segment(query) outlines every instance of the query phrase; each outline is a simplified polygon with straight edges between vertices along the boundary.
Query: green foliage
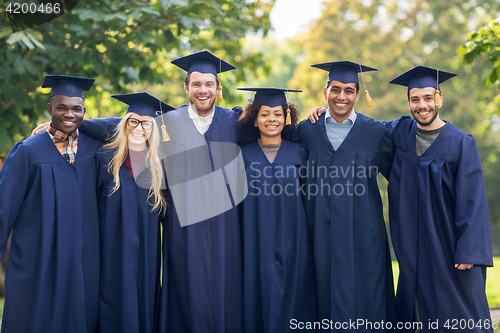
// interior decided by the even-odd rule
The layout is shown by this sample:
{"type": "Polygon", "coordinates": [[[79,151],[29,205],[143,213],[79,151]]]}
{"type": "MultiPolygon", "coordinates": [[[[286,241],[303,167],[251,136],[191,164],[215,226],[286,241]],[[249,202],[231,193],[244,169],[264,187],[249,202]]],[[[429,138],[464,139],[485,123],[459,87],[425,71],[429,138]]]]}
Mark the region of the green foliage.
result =
{"type": "MultiPolygon", "coordinates": [[[[274,0],[245,1],[217,0],[198,1],[176,0],[131,1],[102,0],[98,1],[82,1],[70,12],[50,22],[29,30],[12,33],[8,24],[4,7],[0,7],[0,65],[0,117],[3,123],[0,129],[0,158],[4,156],[15,142],[28,136],[36,123],[48,117],[45,111],[49,90],[39,88],[45,74],[61,74],[96,78],[96,84],[86,95],[86,104],[89,116],[106,116],[120,114],[121,104],[109,101],[109,95],[147,89],[170,104],[175,105],[185,103],[185,94],[182,89],[184,73],[168,63],[175,58],[193,52],[207,49],[238,67],[238,71],[221,77],[222,84],[241,81],[244,77],[243,67],[250,69],[262,66],[259,54],[248,56],[241,54],[244,36],[250,32],[266,34],[270,27],[269,16],[274,0]]],[[[232,93],[225,88],[224,97],[228,104],[234,100],[232,93]]]]}
{"type": "Polygon", "coordinates": [[[485,62],[488,67],[492,67],[489,75],[484,82],[484,86],[498,86],[500,82],[500,17],[481,28],[477,31],[471,32],[467,35],[467,41],[464,46],[460,47],[457,52],[459,56],[465,64],[472,64],[478,58],[483,56],[486,58],[485,62]]]}
{"type": "MultiPolygon", "coordinates": [[[[369,72],[364,75],[366,86],[376,105],[367,108],[363,83],[360,76],[360,97],[355,110],[379,120],[392,120],[408,113],[407,90],[403,87],[388,84],[391,79],[417,65],[424,65],[457,73],[458,77],[441,85],[444,102],[439,115],[476,138],[482,160],[492,224],[500,225],[500,206],[496,204],[500,198],[500,190],[497,185],[500,181],[497,158],[500,145],[500,118],[494,118],[496,110],[494,99],[497,92],[494,87],[486,89],[480,84],[489,73],[482,64],[462,65],[457,56],[457,49],[462,46],[469,30],[487,23],[500,14],[500,1],[480,0],[471,1],[441,0],[430,1],[424,0],[403,1],[399,0],[341,0],[325,2],[323,14],[301,35],[295,38],[296,47],[288,49],[295,58],[300,60],[288,85],[292,89],[304,89],[303,93],[296,95],[301,99],[302,115],[308,114],[313,107],[326,104],[321,90],[326,84],[327,72],[309,67],[313,64],[330,61],[349,60],[377,68],[378,72],[369,72]]],[[[385,189],[381,188],[383,198],[385,189]]]]}

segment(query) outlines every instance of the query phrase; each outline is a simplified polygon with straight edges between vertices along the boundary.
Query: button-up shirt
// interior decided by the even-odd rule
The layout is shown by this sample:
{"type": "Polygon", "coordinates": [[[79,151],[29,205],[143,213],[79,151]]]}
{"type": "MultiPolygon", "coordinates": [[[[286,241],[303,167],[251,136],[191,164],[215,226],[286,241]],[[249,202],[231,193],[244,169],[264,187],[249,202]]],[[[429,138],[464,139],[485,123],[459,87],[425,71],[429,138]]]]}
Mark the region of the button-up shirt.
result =
{"type": "Polygon", "coordinates": [[[77,128],[73,133],[67,134],[56,129],[52,127],[52,122],[47,130],[47,131],[59,151],[68,162],[72,164],[75,160],[77,152],[78,144],[78,139],[79,133],[77,128]]]}
{"type": "Polygon", "coordinates": [[[189,117],[192,119],[195,126],[198,131],[203,135],[204,135],[209,128],[213,120],[215,112],[215,106],[213,110],[208,116],[204,117],[199,116],[192,108],[190,104],[188,109],[189,117]]]}
{"type": "Polygon", "coordinates": [[[357,117],[356,113],[353,109],[348,118],[341,123],[337,123],[335,119],[331,115],[329,109],[325,116],[325,126],[327,135],[330,142],[336,151],[345,139],[353,125],[357,117]]]}

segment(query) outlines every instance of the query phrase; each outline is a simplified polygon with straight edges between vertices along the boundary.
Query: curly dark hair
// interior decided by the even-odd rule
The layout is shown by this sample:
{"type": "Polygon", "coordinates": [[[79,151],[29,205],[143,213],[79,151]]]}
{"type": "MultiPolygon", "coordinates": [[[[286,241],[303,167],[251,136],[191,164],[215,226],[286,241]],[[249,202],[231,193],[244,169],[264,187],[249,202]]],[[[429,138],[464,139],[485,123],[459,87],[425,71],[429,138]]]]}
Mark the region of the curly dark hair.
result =
{"type": "MultiPolygon", "coordinates": [[[[240,117],[239,120],[243,126],[250,130],[254,132],[256,136],[260,135],[259,129],[254,125],[261,107],[262,105],[249,100],[250,102],[245,108],[240,117]]],[[[286,120],[287,111],[288,107],[290,109],[291,125],[285,125],[283,130],[281,133],[282,137],[290,130],[296,130],[299,121],[300,113],[298,106],[292,103],[286,103],[282,105],[286,120]]]]}

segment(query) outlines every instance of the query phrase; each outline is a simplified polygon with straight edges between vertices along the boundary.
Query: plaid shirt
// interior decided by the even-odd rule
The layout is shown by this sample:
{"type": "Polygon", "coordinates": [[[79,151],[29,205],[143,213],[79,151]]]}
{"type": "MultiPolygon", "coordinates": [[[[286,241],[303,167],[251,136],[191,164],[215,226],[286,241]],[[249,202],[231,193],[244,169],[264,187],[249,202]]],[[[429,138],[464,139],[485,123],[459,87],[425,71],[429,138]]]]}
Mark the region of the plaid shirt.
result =
{"type": "Polygon", "coordinates": [[[73,132],[69,134],[66,134],[53,128],[51,123],[47,130],[54,143],[59,151],[68,162],[72,164],[75,160],[76,155],[78,146],[78,128],[73,132]]]}

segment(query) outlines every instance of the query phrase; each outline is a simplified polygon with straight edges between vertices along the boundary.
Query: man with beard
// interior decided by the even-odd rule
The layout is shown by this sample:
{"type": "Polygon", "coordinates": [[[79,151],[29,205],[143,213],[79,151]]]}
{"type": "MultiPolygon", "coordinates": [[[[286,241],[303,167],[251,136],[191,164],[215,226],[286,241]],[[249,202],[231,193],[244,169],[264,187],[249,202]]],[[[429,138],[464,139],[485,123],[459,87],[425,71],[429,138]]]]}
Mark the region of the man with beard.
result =
{"type": "Polygon", "coordinates": [[[469,332],[493,332],[485,291],[486,267],[492,267],[492,254],[489,216],[480,159],[474,138],[443,119],[438,114],[444,99],[439,94],[439,84],[455,76],[454,74],[422,66],[417,66],[389,82],[408,87],[408,105],[413,118],[406,116],[388,123],[396,151],[395,157],[389,180],[389,212],[392,238],[400,270],[397,293],[398,316],[399,322],[422,322],[422,332],[444,332],[454,328],[469,332]]]}
{"type": "Polygon", "coordinates": [[[47,110],[51,117],[51,123],[46,131],[17,143],[11,150],[0,173],[0,258],[4,255],[9,234],[13,232],[6,273],[6,295],[2,326],[2,332],[46,332],[63,333],[68,332],[85,333],[96,332],[98,316],[99,269],[99,226],[95,185],[97,180],[94,153],[100,142],[78,131],[86,112],[83,90],[88,91],[95,79],[58,75],[47,75],[41,87],[53,87],[47,110]]]}
{"type": "Polygon", "coordinates": [[[180,107],[161,116],[171,140],[163,142],[162,149],[165,155],[165,166],[168,184],[168,208],[163,224],[163,268],[158,327],[160,332],[243,332],[243,312],[242,308],[243,282],[243,258],[240,220],[237,206],[244,198],[246,186],[245,171],[242,163],[242,174],[234,171],[229,165],[239,154],[238,144],[246,143],[252,135],[246,136],[238,119],[241,113],[214,105],[216,97],[221,94],[221,87],[217,74],[236,68],[207,51],[203,51],[174,60],[174,64],[187,72],[184,88],[189,98],[189,105],[180,107]]]}

